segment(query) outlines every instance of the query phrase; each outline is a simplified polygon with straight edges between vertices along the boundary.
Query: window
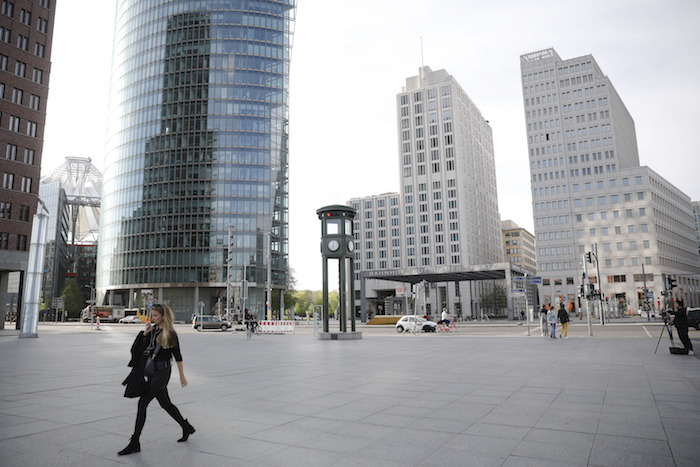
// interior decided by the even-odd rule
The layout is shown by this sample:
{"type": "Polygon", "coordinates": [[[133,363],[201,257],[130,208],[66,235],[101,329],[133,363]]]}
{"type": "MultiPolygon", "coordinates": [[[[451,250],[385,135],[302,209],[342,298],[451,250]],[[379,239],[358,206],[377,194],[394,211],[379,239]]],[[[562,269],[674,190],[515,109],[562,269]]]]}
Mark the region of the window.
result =
{"type": "Polygon", "coordinates": [[[25,149],[24,152],[24,163],[27,164],[33,165],[34,163],[35,151],[31,149],[25,149]]]}
{"type": "Polygon", "coordinates": [[[18,61],[17,61],[15,65],[15,74],[20,77],[24,78],[26,75],[26,64],[22,62],[18,61]]]}
{"type": "Polygon", "coordinates": [[[14,178],[14,174],[7,173],[3,173],[3,183],[2,188],[7,189],[13,189],[14,178]]]}
{"type": "Polygon", "coordinates": [[[7,144],[6,147],[6,151],[5,158],[11,160],[16,160],[17,148],[17,146],[11,144],[7,144]]]}
{"type": "Polygon", "coordinates": [[[6,0],[3,0],[2,3],[1,9],[1,13],[6,16],[12,17],[13,15],[14,3],[11,2],[6,0]]]}
{"type": "Polygon", "coordinates": [[[42,18],[38,18],[37,21],[37,30],[42,33],[46,34],[47,32],[47,27],[48,21],[42,18]]]}
{"type": "Polygon", "coordinates": [[[42,84],[43,76],[43,71],[39,69],[35,68],[33,70],[32,81],[33,81],[39,84],[42,84]]]}
{"type": "Polygon", "coordinates": [[[10,42],[11,30],[7,28],[0,26],[0,41],[2,41],[8,43],[10,42]]]}
{"type": "Polygon", "coordinates": [[[22,35],[18,35],[17,38],[16,46],[20,49],[27,51],[28,50],[28,46],[29,40],[28,38],[22,35]]]}
{"type": "Polygon", "coordinates": [[[0,203],[0,219],[11,219],[11,203],[1,202],[0,203]]]}
{"type": "Polygon", "coordinates": [[[24,175],[21,179],[21,191],[29,193],[31,192],[32,180],[30,177],[24,177],[24,175]]]}

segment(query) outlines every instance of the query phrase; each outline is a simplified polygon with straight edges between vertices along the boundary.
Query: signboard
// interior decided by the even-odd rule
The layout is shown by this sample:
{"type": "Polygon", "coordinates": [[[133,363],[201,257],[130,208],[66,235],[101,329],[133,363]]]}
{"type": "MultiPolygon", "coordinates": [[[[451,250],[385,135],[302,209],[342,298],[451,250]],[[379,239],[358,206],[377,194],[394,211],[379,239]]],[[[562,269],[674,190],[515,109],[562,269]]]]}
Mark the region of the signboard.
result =
{"type": "Polygon", "coordinates": [[[63,309],[64,307],[64,298],[62,297],[53,297],[52,300],[52,308],[58,308],[63,309]]]}
{"type": "Polygon", "coordinates": [[[540,276],[530,276],[528,277],[527,278],[527,283],[530,284],[534,284],[541,285],[542,283],[542,277],[540,276]]]}
{"type": "Polygon", "coordinates": [[[511,292],[514,293],[523,293],[526,291],[523,289],[517,288],[519,289],[511,289],[511,292]]]}

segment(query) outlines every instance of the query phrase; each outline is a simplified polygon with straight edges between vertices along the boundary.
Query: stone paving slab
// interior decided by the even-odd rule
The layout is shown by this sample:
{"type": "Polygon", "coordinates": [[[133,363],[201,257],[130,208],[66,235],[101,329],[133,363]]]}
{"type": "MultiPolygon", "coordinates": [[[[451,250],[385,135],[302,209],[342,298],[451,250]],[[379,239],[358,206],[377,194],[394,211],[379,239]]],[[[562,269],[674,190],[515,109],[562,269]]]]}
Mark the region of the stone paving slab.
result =
{"type": "Polygon", "coordinates": [[[700,360],[694,356],[668,355],[666,341],[654,355],[657,338],[574,338],[556,341],[538,336],[499,337],[374,335],[367,333],[358,341],[320,341],[309,333],[255,336],[249,341],[237,333],[193,333],[182,327],[180,337],[189,387],[181,388],[175,375],[169,387],[172,400],[198,430],[187,443],[176,443],[182,432],[155,401],[150,405],[140,453],[120,457],[115,454],[128,443],[135,419],[136,400],[123,398],[121,382],[128,372],[129,348],[137,329],[107,328],[99,333],[58,327],[40,330],[38,339],[21,339],[6,335],[0,340],[0,465],[9,466],[205,465],[210,466],[563,466],[681,466],[700,465],[700,360]]]}

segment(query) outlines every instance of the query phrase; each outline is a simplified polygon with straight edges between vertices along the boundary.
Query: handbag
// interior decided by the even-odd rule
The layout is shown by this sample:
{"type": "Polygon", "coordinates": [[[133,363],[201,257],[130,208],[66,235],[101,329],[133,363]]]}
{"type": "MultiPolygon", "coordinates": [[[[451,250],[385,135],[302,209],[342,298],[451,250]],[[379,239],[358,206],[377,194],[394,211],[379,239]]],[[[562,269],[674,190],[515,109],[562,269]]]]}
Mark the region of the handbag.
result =
{"type": "Polygon", "coordinates": [[[144,374],[148,376],[152,376],[156,373],[156,369],[155,360],[158,353],[161,348],[161,344],[157,344],[155,348],[153,353],[148,357],[144,367],[144,374]]]}

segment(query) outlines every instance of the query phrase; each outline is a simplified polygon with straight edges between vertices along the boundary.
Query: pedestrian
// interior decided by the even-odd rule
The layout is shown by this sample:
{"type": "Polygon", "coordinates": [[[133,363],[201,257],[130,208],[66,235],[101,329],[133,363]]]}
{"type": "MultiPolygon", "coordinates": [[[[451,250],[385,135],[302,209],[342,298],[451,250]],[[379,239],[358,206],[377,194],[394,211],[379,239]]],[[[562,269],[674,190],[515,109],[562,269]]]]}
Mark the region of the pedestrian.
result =
{"type": "Polygon", "coordinates": [[[188,437],[195,432],[195,428],[183,417],[177,407],[171,402],[167,388],[171,373],[171,359],[174,358],[177,364],[181,384],[184,388],[188,383],[184,374],[181,352],[177,335],[173,327],[173,313],[167,305],[157,304],[152,307],[152,323],[148,322],[144,331],[140,332],[132,347],[132,362],[129,364],[142,369],[146,376],[145,389],[139,398],[135,429],[130,442],[118,455],[126,455],[136,452],[140,452],[140,438],[146,419],[146,411],[149,404],[153,399],[157,399],[162,408],[180,425],[183,431],[183,435],[177,442],[187,441],[188,437]],[[153,360],[149,365],[148,360],[153,360]],[[153,372],[148,368],[153,367],[153,372]]]}
{"type": "Polygon", "coordinates": [[[673,312],[674,316],[674,325],[677,330],[679,338],[687,350],[689,355],[694,355],[693,347],[688,335],[688,328],[687,309],[680,307],[679,309],[673,312]]]}
{"type": "Polygon", "coordinates": [[[547,315],[547,321],[550,327],[551,327],[550,334],[550,338],[556,339],[556,325],[557,315],[553,307],[548,310],[547,315]]]}
{"type": "Polygon", "coordinates": [[[543,305],[539,313],[542,331],[542,336],[548,334],[547,315],[548,311],[547,310],[546,305],[543,305]]]}
{"type": "Polygon", "coordinates": [[[561,329],[559,337],[564,339],[568,339],[568,329],[569,315],[562,302],[560,306],[558,313],[558,318],[561,324],[561,329]]]}

